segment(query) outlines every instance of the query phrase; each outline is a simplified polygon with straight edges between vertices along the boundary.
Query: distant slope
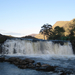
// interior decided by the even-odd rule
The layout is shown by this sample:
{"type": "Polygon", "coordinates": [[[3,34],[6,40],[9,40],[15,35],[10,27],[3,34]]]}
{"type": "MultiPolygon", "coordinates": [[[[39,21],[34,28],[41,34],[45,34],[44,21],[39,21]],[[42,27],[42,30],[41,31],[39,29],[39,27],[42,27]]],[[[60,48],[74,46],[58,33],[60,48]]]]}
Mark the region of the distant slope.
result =
{"type": "Polygon", "coordinates": [[[30,36],[25,36],[20,38],[32,39],[37,39],[37,38],[30,36]]]}
{"type": "Polygon", "coordinates": [[[31,34],[29,35],[26,36],[30,36],[34,37],[38,34],[31,34]]]}
{"type": "Polygon", "coordinates": [[[31,35],[27,35],[20,38],[26,38],[33,39],[37,39],[35,36],[38,34],[29,34],[31,35]]]}
{"type": "MultiPolygon", "coordinates": [[[[40,33],[36,35],[35,38],[42,39],[44,39],[44,35],[43,35],[40,33]]],[[[47,39],[46,36],[45,39],[47,39]]]]}

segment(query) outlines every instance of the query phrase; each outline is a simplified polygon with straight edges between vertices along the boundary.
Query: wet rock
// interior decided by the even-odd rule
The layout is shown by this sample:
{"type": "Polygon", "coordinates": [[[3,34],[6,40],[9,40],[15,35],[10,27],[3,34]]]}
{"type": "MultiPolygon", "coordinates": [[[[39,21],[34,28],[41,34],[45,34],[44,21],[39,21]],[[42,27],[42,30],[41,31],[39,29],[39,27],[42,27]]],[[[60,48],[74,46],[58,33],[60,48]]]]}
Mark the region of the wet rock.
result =
{"type": "Polygon", "coordinates": [[[59,74],[62,75],[67,75],[67,74],[63,72],[64,73],[59,74]]]}
{"type": "Polygon", "coordinates": [[[5,62],[8,62],[10,60],[6,59],[5,58],[5,62]]]}
{"type": "Polygon", "coordinates": [[[42,64],[39,62],[35,63],[37,64],[34,63],[35,61],[27,58],[23,60],[15,57],[12,57],[8,59],[6,59],[2,57],[1,59],[0,57],[0,60],[1,62],[6,61],[4,62],[9,62],[17,66],[18,68],[23,69],[29,68],[30,69],[34,69],[40,71],[44,71],[49,72],[50,71],[54,71],[56,67],[55,66],[51,66],[47,64],[40,65],[42,64]]]}
{"type": "Polygon", "coordinates": [[[15,61],[17,62],[21,62],[22,60],[18,58],[16,58],[15,61]]]}
{"type": "Polygon", "coordinates": [[[60,41],[58,40],[56,41],[56,40],[51,42],[56,43],[57,43],[61,45],[64,45],[64,41],[60,41]]]}
{"type": "Polygon", "coordinates": [[[25,65],[29,63],[25,61],[24,61],[21,60],[19,63],[21,65],[25,65]]]}
{"type": "Polygon", "coordinates": [[[75,54],[75,39],[71,41],[72,46],[74,54],[75,54]]]}
{"type": "Polygon", "coordinates": [[[28,68],[33,68],[31,69],[35,68],[35,65],[33,63],[29,63],[28,66],[28,68]]]}
{"type": "Polygon", "coordinates": [[[64,45],[64,42],[60,42],[61,45],[64,45]]]}
{"type": "Polygon", "coordinates": [[[37,67],[41,67],[41,63],[39,62],[34,65],[37,67]]]}
{"type": "Polygon", "coordinates": [[[55,67],[53,66],[51,66],[47,64],[43,64],[43,65],[40,66],[42,67],[37,67],[36,70],[41,71],[48,71],[46,72],[50,71],[54,71],[55,69],[55,67]]]}
{"type": "Polygon", "coordinates": [[[2,54],[2,45],[0,43],[0,54],[2,54]]]}
{"type": "Polygon", "coordinates": [[[34,63],[35,61],[28,58],[24,59],[23,61],[30,63],[34,63]]]}
{"type": "Polygon", "coordinates": [[[0,57],[0,62],[4,62],[5,60],[5,58],[4,57],[0,57]]]}
{"type": "Polygon", "coordinates": [[[8,62],[14,61],[18,58],[15,57],[12,57],[8,59],[10,61],[8,62]]]}
{"type": "Polygon", "coordinates": [[[13,64],[17,66],[19,65],[19,62],[14,61],[13,64]]]}
{"type": "Polygon", "coordinates": [[[15,62],[20,62],[21,60],[21,59],[14,57],[12,57],[8,59],[8,62],[12,63],[15,62]]]}
{"type": "Polygon", "coordinates": [[[25,69],[29,67],[26,65],[19,65],[18,68],[23,69],[25,69]]]}

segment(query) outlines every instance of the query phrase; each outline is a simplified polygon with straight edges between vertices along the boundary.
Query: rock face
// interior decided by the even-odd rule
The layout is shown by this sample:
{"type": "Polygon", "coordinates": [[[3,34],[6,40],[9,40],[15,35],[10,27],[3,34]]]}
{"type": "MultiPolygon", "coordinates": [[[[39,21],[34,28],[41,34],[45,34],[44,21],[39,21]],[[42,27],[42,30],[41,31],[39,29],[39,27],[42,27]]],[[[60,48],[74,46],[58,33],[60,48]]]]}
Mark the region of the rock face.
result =
{"type": "Polygon", "coordinates": [[[74,54],[75,54],[75,39],[71,41],[72,46],[74,54]]]}

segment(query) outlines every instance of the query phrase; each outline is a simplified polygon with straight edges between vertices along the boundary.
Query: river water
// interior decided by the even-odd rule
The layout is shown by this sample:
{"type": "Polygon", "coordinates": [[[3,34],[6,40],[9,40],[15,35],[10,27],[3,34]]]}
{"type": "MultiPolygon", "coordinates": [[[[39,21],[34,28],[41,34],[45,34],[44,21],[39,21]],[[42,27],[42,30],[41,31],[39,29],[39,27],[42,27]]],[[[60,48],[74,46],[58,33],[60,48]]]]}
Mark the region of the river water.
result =
{"type": "Polygon", "coordinates": [[[63,45],[60,43],[56,41],[57,42],[47,41],[39,41],[25,40],[17,39],[13,39],[11,40],[6,40],[2,46],[2,54],[0,54],[6,57],[4,58],[14,57],[18,57],[22,59],[29,58],[35,60],[35,62],[39,62],[47,64],[54,66],[58,66],[55,70],[57,71],[53,72],[50,72],[38,71],[30,69],[20,69],[16,66],[12,64],[10,64],[6,62],[1,63],[0,61],[0,75],[31,75],[29,74],[34,75],[61,75],[62,73],[62,71],[66,73],[68,74],[66,75],[75,75],[75,55],[73,53],[72,47],[70,42],[69,41],[65,42],[63,42],[63,45]]]}

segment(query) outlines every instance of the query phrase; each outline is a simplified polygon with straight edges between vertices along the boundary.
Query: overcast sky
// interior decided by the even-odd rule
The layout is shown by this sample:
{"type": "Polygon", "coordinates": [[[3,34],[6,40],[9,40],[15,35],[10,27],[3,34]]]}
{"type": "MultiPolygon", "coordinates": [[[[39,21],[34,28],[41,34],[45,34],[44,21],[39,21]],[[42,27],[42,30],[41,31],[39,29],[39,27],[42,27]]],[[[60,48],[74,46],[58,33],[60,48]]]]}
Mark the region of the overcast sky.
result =
{"type": "Polygon", "coordinates": [[[42,25],[48,23],[52,25],[54,25],[56,21],[68,21],[73,19],[74,17],[75,19],[75,0],[0,0],[0,33],[3,34],[15,36],[23,36],[28,35],[33,33],[38,34],[40,30],[42,25]]]}

